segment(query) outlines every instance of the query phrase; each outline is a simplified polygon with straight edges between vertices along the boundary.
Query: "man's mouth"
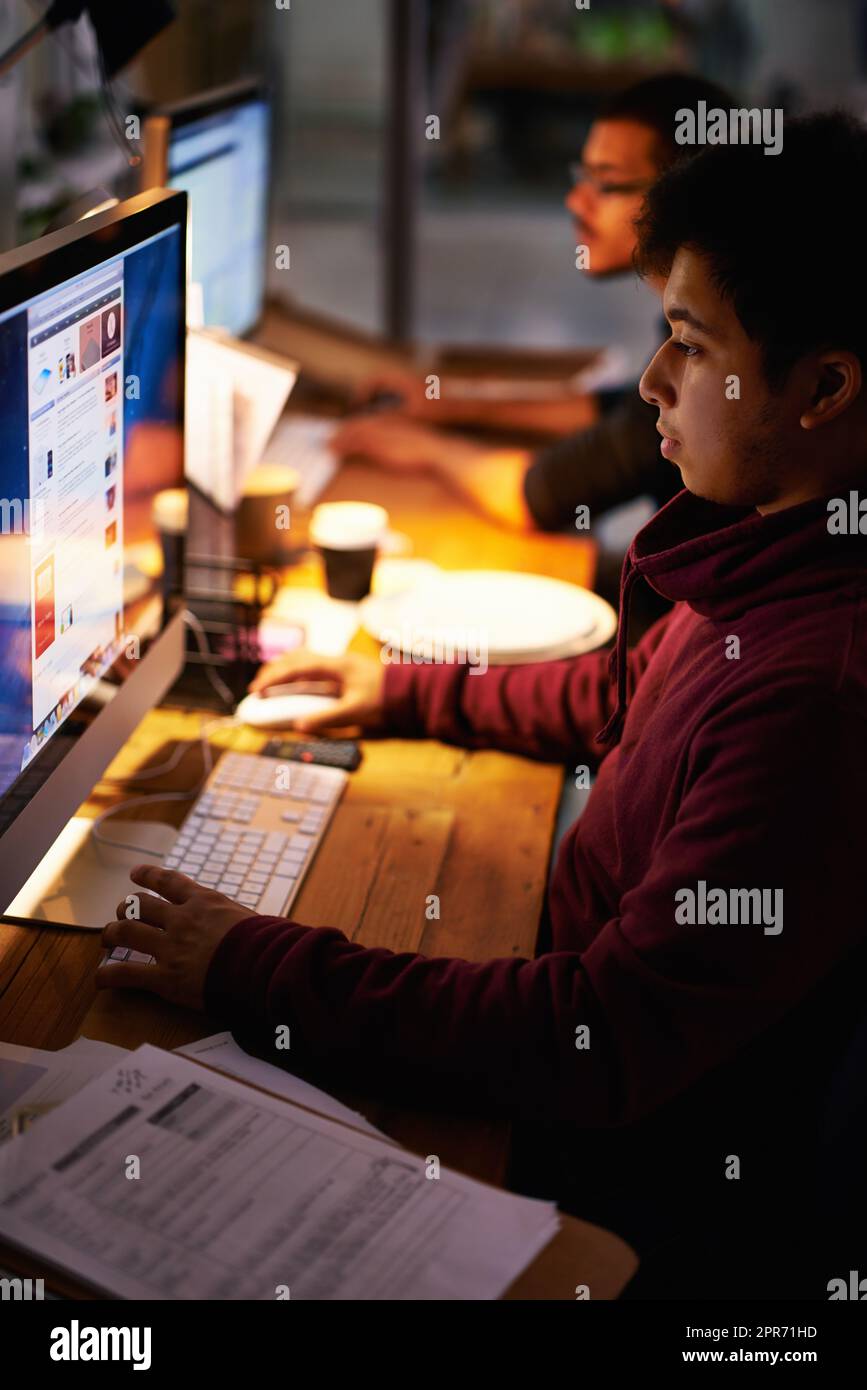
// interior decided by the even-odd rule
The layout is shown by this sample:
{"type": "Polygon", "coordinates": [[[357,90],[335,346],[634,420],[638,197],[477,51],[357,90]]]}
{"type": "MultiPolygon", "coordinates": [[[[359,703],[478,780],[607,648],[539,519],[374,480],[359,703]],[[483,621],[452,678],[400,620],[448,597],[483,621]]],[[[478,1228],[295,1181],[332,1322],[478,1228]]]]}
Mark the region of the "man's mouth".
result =
{"type": "Polygon", "coordinates": [[[660,423],[657,423],[657,431],[662,435],[662,442],[660,448],[662,455],[667,458],[672,458],[681,446],[681,442],[667,431],[660,423]]]}

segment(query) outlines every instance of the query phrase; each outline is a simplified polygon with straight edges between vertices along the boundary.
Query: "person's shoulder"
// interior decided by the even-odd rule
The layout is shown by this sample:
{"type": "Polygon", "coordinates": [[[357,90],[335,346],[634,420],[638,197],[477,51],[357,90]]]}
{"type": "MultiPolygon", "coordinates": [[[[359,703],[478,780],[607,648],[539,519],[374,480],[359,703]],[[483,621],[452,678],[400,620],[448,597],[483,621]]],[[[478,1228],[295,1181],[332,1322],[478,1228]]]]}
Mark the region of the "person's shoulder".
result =
{"type": "Polygon", "coordinates": [[[867,707],[867,583],[863,585],[794,595],[778,604],[758,609],[743,626],[745,639],[753,646],[757,672],[765,682],[771,681],[792,695],[832,696],[846,689],[858,693],[867,707]]]}

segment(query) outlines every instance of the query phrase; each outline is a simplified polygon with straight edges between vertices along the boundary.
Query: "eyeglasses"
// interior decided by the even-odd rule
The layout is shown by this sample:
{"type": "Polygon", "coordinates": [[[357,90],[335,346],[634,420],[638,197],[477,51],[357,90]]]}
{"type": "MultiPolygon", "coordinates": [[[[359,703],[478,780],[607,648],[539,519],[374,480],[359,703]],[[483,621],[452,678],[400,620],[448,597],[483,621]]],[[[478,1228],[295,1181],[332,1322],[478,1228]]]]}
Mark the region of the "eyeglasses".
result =
{"type": "Polygon", "coordinates": [[[570,175],[572,182],[572,188],[586,183],[600,196],[628,196],[647,191],[652,185],[654,179],[637,180],[622,182],[611,182],[603,180],[592,174],[580,163],[574,163],[569,166],[570,175]]]}

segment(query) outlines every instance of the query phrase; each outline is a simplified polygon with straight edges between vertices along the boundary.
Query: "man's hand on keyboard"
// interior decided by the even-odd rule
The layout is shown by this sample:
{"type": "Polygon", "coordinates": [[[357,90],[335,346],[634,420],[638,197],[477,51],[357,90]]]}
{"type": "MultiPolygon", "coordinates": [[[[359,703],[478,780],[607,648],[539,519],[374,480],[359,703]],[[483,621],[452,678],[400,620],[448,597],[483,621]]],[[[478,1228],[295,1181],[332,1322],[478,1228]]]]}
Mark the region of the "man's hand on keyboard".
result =
{"type": "Polygon", "coordinates": [[[342,457],[362,456],[385,467],[399,471],[420,471],[437,466],[450,447],[450,438],[425,425],[416,423],[396,414],[377,414],[350,418],[343,423],[330,440],[331,449],[342,457]]]}
{"type": "Polygon", "coordinates": [[[249,687],[251,692],[261,695],[270,687],[300,682],[332,682],[339,693],[337,701],[330,709],[318,714],[295,720],[291,727],[300,731],[315,731],[325,728],[361,725],[367,728],[381,727],[385,666],[376,659],[354,653],[333,657],[327,657],[300,650],[289,653],[262,667],[249,687]]]}
{"type": "Polygon", "coordinates": [[[252,915],[249,909],[175,871],[149,865],[133,868],[130,878],[149,892],[132,893],[117,906],[117,919],[104,927],[103,942],[109,949],[124,945],[141,956],[154,957],[150,965],[141,960],[103,963],[96,973],[97,988],[146,989],[178,1005],[203,1010],[204,986],[209,964],[222,938],[238,922],[252,915]]]}
{"type": "Polygon", "coordinates": [[[448,433],[394,414],[351,417],[345,421],[330,439],[329,447],[342,458],[359,456],[395,472],[414,473],[432,471],[453,483],[463,478],[491,454],[490,446],[452,432],[448,433]]]}

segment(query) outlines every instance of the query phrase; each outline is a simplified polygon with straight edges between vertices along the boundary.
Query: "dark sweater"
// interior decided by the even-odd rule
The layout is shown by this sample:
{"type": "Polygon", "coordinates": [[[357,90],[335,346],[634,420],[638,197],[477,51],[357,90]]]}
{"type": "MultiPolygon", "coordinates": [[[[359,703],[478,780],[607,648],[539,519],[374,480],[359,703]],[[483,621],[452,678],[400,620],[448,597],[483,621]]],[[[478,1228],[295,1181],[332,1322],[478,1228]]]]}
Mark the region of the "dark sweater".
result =
{"type": "MultiPolygon", "coordinates": [[[[607,653],[470,675],[465,667],[390,666],[386,684],[386,719],[397,735],[437,737],[472,747],[496,746],[543,760],[600,763],[586,810],[561,847],[550,896],[552,950],[535,960],[501,959],[481,964],[363,948],[336,931],[255,916],[234,926],[216,951],[205,986],[207,1010],[234,1027],[272,1039],[276,1023],[292,1024],[293,1049],[377,1090],[400,1088],[421,1104],[437,1096],[569,1128],[623,1126],[652,1116],[672,1100],[718,1084],[721,1068],[743,1063],[743,1108],[775,1104],[748,1094],[756,1047],[798,1008],[854,959],[865,934],[860,875],[867,835],[867,653],[864,638],[867,538],[828,536],[825,505],[817,501],[769,516],[719,508],[682,492],[636,536],[625,568],[624,613],[639,575],[676,603],[630,654],[621,629],[612,684],[607,653]],[[783,890],[783,931],[768,935],[761,925],[681,925],[675,919],[677,891],[703,882],[710,888],[783,890]],[[590,1047],[574,1045],[579,1025],[590,1028],[590,1047]],[[730,636],[740,640],[740,659],[727,659],[730,636]],[[595,738],[608,720],[607,743],[595,738]]],[[[830,1041],[821,1031],[811,1044],[814,1059],[830,1041]]]]}

